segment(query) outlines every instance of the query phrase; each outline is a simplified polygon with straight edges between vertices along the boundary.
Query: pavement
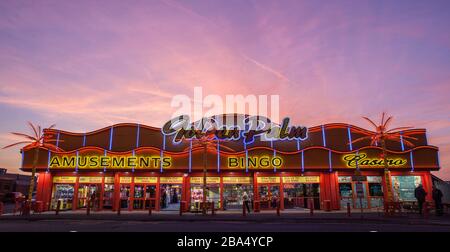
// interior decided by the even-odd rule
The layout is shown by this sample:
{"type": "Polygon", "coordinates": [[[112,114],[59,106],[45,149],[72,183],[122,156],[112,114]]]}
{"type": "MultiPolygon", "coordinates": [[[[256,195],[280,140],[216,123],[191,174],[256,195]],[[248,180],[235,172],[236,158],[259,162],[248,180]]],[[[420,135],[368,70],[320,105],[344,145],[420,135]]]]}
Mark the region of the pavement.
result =
{"type": "Polygon", "coordinates": [[[280,211],[279,217],[274,210],[267,210],[256,213],[252,212],[243,216],[242,211],[234,210],[218,211],[212,216],[210,211],[206,216],[200,213],[184,213],[180,216],[178,211],[153,211],[151,215],[146,211],[127,211],[122,210],[120,215],[110,210],[98,211],[91,210],[88,216],[86,210],[66,211],[60,211],[58,215],[53,211],[32,214],[28,216],[22,216],[18,214],[7,213],[0,216],[0,224],[5,221],[42,221],[46,220],[77,221],[115,221],[128,222],[132,221],[149,222],[235,222],[258,223],[356,223],[389,224],[414,225],[430,225],[448,227],[450,232],[450,214],[446,213],[442,216],[435,216],[433,213],[426,216],[421,216],[416,213],[397,213],[392,216],[385,216],[383,212],[371,210],[364,210],[362,214],[359,210],[354,210],[349,217],[346,211],[333,211],[329,212],[317,210],[311,215],[309,209],[295,209],[280,211]]]}

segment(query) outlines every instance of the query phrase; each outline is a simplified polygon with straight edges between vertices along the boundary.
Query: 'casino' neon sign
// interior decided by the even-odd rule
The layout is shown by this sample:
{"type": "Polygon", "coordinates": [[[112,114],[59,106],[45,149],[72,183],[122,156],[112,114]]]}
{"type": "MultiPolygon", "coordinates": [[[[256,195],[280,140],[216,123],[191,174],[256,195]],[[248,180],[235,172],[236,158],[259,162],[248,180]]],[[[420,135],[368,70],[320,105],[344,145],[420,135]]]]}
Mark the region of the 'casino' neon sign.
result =
{"type": "MultiPolygon", "coordinates": [[[[342,159],[345,161],[347,167],[356,168],[357,166],[362,167],[384,167],[384,160],[381,158],[368,158],[367,154],[365,153],[361,153],[359,154],[352,154],[344,155],[342,159]]],[[[387,163],[389,167],[401,167],[406,165],[407,163],[407,159],[399,158],[389,159],[388,157],[387,162],[387,163]]]]}

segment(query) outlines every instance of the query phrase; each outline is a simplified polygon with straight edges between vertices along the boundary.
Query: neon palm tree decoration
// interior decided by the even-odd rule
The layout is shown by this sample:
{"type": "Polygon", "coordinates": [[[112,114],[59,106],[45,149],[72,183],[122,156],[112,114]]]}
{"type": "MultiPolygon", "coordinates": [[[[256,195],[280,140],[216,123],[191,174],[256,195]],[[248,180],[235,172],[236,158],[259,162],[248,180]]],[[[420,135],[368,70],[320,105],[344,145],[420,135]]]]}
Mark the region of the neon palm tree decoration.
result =
{"type": "MultiPolygon", "coordinates": [[[[22,151],[26,149],[35,149],[32,166],[32,174],[30,180],[30,184],[28,192],[28,197],[26,205],[26,211],[24,211],[24,215],[28,214],[30,205],[32,198],[32,193],[34,188],[35,180],[36,168],[39,158],[39,151],[40,147],[44,147],[53,150],[60,150],[60,148],[51,143],[58,141],[55,139],[51,139],[51,135],[44,134],[41,126],[37,125],[37,127],[30,122],[27,123],[33,131],[33,135],[24,134],[24,133],[11,132],[11,134],[22,137],[27,140],[17,142],[3,147],[3,149],[9,148],[17,145],[28,144],[24,146],[22,151]]],[[[47,128],[51,129],[55,127],[55,124],[54,124],[47,128]]],[[[62,140],[59,141],[62,142],[62,140]]]]}
{"type": "Polygon", "coordinates": [[[409,129],[413,127],[399,127],[391,129],[388,129],[388,126],[394,117],[390,116],[385,120],[386,114],[387,113],[383,112],[380,124],[378,125],[373,121],[367,117],[362,117],[366,120],[375,128],[375,132],[367,136],[362,137],[355,140],[351,142],[353,144],[365,140],[370,140],[370,145],[376,145],[380,144],[382,149],[382,154],[381,158],[383,159],[387,190],[388,190],[388,201],[392,201],[392,195],[391,184],[389,180],[389,170],[387,158],[386,140],[403,143],[412,148],[415,145],[409,140],[417,140],[417,138],[409,136],[403,135],[401,131],[409,129]]]}
{"type": "Polygon", "coordinates": [[[203,184],[202,189],[203,193],[202,200],[203,205],[202,208],[202,213],[206,215],[206,197],[207,177],[207,152],[210,151],[218,152],[220,148],[230,151],[234,151],[233,149],[226,146],[219,147],[220,142],[223,142],[227,140],[218,139],[212,131],[204,133],[201,137],[191,139],[192,143],[192,149],[200,146],[203,150],[203,184]]]}

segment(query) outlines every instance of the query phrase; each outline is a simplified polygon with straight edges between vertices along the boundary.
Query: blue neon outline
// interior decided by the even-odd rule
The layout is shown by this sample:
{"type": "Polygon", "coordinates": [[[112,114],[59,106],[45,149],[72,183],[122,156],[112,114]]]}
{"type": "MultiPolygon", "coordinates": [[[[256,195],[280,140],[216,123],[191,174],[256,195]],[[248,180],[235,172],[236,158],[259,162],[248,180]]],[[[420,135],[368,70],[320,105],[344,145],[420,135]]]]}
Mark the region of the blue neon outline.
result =
{"type": "Polygon", "coordinates": [[[59,147],[60,134],[60,130],[58,130],[56,142],[56,146],[59,147]]]}
{"type": "Polygon", "coordinates": [[[403,152],[405,149],[403,139],[403,135],[402,137],[403,133],[404,132],[400,132],[400,138],[401,148],[403,152]]]}
{"type": "Polygon", "coordinates": [[[438,150],[437,153],[437,166],[440,167],[440,154],[438,150]]]}
{"type": "MultiPolygon", "coordinates": [[[[104,155],[106,158],[107,154],[107,150],[104,150],[104,155]]],[[[103,167],[104,172],[106,172],[106,167],[107,166],[103,167]]]]}
{"type": "Polygon", "coordinates": [[[163,160],[164,154],[163,156],[163,151],[165,151],[166,147],[166,137],[167,136],[163,135],[163,150],[161,150],[160,155],[160,171],[162,174],[163,170],[163,160]]]}
{"type": "Polygon", "coordinates": [[[304,151],[301,151],[301,168],[303,174],[305,168],[304,165],[304,151]]]}
{"type": "Polygon", "coordinates": [[[329,162],[329,171],[332,172],[332,161],[331,163],[332,159],[331,161],[332,158],[331,157],[332,153],[331,155],[331,150],[329,150],[328,160],[329,162]]]}
{"type": "Polygon", "coordinates": [[[83,147],[87,146],[86,145],[86,133],[84,133],[83,138],[83,147]]]}
{"type": "MultiPolygon", "coordinates": [[[[276,157],[276,151],[273,147],[273,140],[271,140],[271,147],[273,150],[273,156],[276,157]]],[[[274,172],[276,172],[276,168],[274,165],[274,172]]]]}
{"type": "Polygon", "coordinates": [[[113,137],[113,133],[114,129],[113,131],[113,126],[111,126],[110,131],[110,137],[109,150],[112,150],[112,145],[113,137]]]}
{"type": "Polygon", "coordinates": [[[24,152],[22,149],[21,154],[21,159],[22,157],[21,163],[21,167],[23,167],[24,163],[24,152]]]}
{"type": "MultiPolygon", "coordinates": [[[[133,148],[132,153],[133,158],[135,155],[135,151],[133,148]]],[[[134,172],[135,168],[136,167],[132,167],[132,172],[134,172]]]]}
{"type": "Polygon", "coordinates": [[[136,144],[136,148],[140,147],[139,146],[140,134],[140,124],[137,124],[137,131],[136,144]]]}
{"type": "Polygon", "coordinates": [[[48,150],[48,163],[47,170],[48,172],[50,167],[48,166],[50,166],[51,154],[50,150],[48,150]]]}
{"type": "Polygon", "coordinates": [[[412,173],[414,170],[414,164],[413,155],[413,151],[411,151],[410,154],[411,170],[412,173]]]}
{"type": "Polygon", "coordinates": [[[323,146],[326,147],[326,143],[325,128],[323,124],[321,127],[322,128],[322,132],[323,146]]]}
{"type": "Polygon", "coordinates": [[[77,149],[76,154],[76,165],[75,170],[77,173],[78,169],[78,162],[79,152],[77,149]]]}
{"type": "Polygon", "coordinates": [[[354,150],[353,149],[352,142],[351,130],[349,125],[347,128],[348,136],[350,151],[354,150]]]}

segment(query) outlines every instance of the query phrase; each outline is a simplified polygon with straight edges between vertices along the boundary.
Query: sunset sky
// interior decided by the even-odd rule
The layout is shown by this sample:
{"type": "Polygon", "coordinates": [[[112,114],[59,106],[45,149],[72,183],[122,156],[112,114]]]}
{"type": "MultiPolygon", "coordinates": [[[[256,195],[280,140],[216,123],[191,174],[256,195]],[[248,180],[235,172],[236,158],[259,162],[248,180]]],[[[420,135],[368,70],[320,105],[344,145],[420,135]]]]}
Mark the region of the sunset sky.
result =
{"type": "MultiPolygon", "coordinates": [[[[229,94],[280,95],[280,117],[289,116],[294,124],[313,126],[334,122],[344,122],[371,129],[361,116],[366,116],[378,120],[383,110],[395,117],[392,127],[407,126],[426,128],[430,144],[440,147],[441,171],[435,173],[445,180],[450,179],[450,1],[377,1],[346,1],[342,0],[316,1],[215,0],[195,1],[191,0],[103,1],[35,1],[1,0],[0,5],[0,113],[2,120],[0,127],[0,147],[20,140],[10,135],[10,131],[29,132],[26,122],[31,121],[44,126],[56,123],[57,128],[77,132],[92,131],[115,123],[134,122],[159,127],[170,118],[173,108],[169,107],[173,96],[178,94],[193,95],[194,86],[203,87],[204,95],[212,94],[223,96],[229,94]]],[[[17,172],[20,165],[19,147],[0,151],[0,167],[8,168],[9,172],[17,172]]]]}

